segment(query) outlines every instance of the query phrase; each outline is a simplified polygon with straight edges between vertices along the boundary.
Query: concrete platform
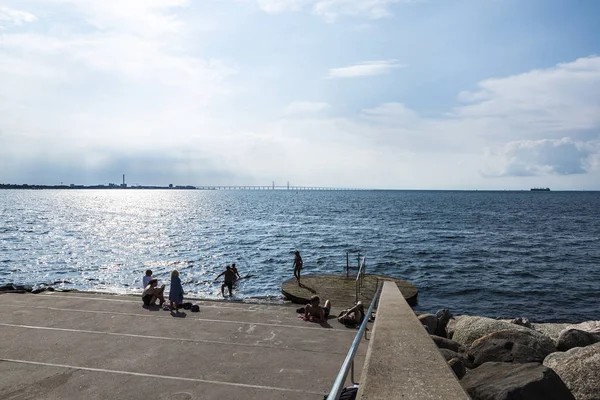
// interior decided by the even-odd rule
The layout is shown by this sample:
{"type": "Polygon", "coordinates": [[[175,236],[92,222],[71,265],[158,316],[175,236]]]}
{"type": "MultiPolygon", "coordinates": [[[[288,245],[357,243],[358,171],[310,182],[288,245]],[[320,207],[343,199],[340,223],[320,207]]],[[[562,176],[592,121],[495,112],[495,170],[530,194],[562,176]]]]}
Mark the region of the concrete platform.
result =
{"type": "MultiPolygon", "coordinates": [[[[0,310],[0,397],[4,399],[204,399],[230,398],[267,399],[321,399],[329,389],[356,333],[331,318],[328,323],[316,324],[298,319],[294,306],[202,301],[193,302],[200,305],[201,312],[176,315],[167,311],[143,309],[139,298],[127,296],[78,293],[10,294],[0,295],[3,306],[0,310]]],[[[357,380],[364,361],[367,345],[361,344],[357,358],[357,380]]]]}
{"type": "MultiPolygon", "coordinates": [[[[284,296],[289,300],[295,303],[304,305],[309,302],[310,297],[316,294],[324,301],[328,298],[332,303],[334,308],[340,311],[354,305],[356,296],[356,277],[345,278],[345,275],[328,275],[308,274],[301,277],[301,285],[300,287],[294,278],[288,280],[283,283],[281,289],[284,296]]],[[[417,302],[418,291],[416,287],[407,281],[387,276],[374,274],[366,274],[363,279],[363,285],[360,293],[358,297],[367,307],[370,303],[375,293],[377,282],[379,280],[390,280],[395,282],[409,305],[414,306],[417,302]]]]}

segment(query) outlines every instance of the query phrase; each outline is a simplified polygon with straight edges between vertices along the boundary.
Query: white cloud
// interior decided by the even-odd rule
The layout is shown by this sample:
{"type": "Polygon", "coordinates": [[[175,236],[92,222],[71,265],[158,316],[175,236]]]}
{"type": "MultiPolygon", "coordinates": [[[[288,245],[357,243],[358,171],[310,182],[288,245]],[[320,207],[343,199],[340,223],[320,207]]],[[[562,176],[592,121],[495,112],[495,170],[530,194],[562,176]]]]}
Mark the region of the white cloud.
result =
{"type": "Polygon", "coordinates": [[[312,1],[310,0],[256,0],[260,8],[267,13],[275,14],[287,12],[291,12],[298,11],[312,1]]]}
{"type": "Polygon", "coordinates": [[[320,102],[295,101],[291,103],[285,108],[284,113],[287,115],[304,115],[318,113],[326,110],[331,107],[328,103],[320,102]]]}
{"type": "Polygon", "coordinates": [[[561,139],[523,140],[510,142],[491,151],[487,154],[486,165],[483,171],[485,175],[494,177],[511,176],[517,176],[564,175],[583,174],[595,167],[594,163],[600,152],[600,141],[594,141],[582,142],[566,137],[561,139]]]}
{"type": "Polygon", "coordinates": [[[260,8],[265,12],[273,14],[288,12],[295,12],[310,8],[314,14],[324,19],[328,22],[334,22],[341,16],[362,17],[368,19],[380,19],[392,16],[391,6],[394,4],[405,3],[413,3],[420,0],[255,0],[260,8]]]}
{"type": "Polygon", "coordinates": [[[473,92],[465,91],[459,95],[459,100],[470,103],[459,107],[455,111],[455,115],[462,118],[487,118],[502,122],[502,124],[519,129],[519,135],[524,132],[557,131],[567,131],[577,129],[591,129],[600,125],[600,57],[579,58],[572,62],[559,64],[553,68],[535,70],[525,73],[504,78],[487,79],[478,84],[479,90],[473,92]]]}
{"type": "Polygon", "coordinates": [[[37,20],[36,16],[30,13],[23,11],[13,9],[6,7],[0,7],[0,30],[5,29],[10,25],[14,25],[18,26],[28,22],[32,22],[37,20]]]}
{"type": "Polygon", "coordinates": [[[392,16],[391,5],[399,3],[410,3],[415,1],[407,0],[320,0],[314,5],[313,10],[316,14],[322,17],[329,22],[333,22],[342,16],[362,17],[370,19],[380,19],[392,16]]]}
{"type": "Polygon", "coordinates": [[[351,78],[386,74],[397,68],[403,68],[407,65],[399,64],[397,60],[382,60],[378,61],[368,61],[346,67],[334,68],[330,69],[327,76],[329,78],[351,78]]]}

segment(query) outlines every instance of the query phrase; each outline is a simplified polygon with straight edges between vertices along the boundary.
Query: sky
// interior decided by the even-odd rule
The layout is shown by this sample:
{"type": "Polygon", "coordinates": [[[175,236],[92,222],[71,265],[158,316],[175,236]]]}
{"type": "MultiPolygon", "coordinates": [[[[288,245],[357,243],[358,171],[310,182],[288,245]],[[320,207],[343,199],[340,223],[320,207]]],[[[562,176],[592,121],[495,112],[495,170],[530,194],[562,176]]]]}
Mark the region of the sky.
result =
{"type": "Polygon", "coordinates": [[[549,187],[555,190],[600,190],[600,1],[594,0],[73,0],[0,0],[0,183],[57,184],[119,184],[124,173],[129,185],[287,185],[390,189],[527,190],[532,187],[549,187]]]}

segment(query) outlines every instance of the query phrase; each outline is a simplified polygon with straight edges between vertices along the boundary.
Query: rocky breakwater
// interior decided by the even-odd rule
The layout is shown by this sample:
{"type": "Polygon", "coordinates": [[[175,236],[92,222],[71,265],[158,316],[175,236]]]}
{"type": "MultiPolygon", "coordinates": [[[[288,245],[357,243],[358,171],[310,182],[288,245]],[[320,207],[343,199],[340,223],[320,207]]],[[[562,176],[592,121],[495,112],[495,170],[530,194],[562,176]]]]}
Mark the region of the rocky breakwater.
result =
{"type": "Polygon", "coordinates": [[[41,293],[45,291],[72,291],[72,289],[56,288],[53,286],[66,284],[71,282],[61,280],[48,283],[43,283],[32,286],[30,285],[21,285],[12,283],[0,284],[0,294],[7,293],[31,293],[36,294],[41,293]]]}
{"type": "Polygon", "coordinates": [[[448,310],[441,310],[436,314],[419,314],[419,318],[467,393],[475,400],[600,400],[600,321],[589,321],[577,325],[533,323],[522,317],[511,321],[472,316],[452,316],[448,310]]]}

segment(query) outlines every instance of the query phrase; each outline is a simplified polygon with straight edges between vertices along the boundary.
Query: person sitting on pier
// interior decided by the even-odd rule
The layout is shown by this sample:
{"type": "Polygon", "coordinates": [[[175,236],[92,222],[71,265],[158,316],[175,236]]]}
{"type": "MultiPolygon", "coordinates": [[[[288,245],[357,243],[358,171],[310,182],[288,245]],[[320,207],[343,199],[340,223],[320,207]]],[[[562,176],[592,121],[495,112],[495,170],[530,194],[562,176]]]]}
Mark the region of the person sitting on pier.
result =
{"type": "Polygon", "coordinates": [[[364,312],[364,308],[361,301],[358,301],[356,305],[348,309],[341,312],[338,317],[338,321],[348,327],[355,327],[361,323],[364,318],[365,314],[364,312]]]}
{"type": "Polygon", "coordinates": [[[161,308],[165,301],[164,296],[165,285],[162,285],[159,289],[158,284],[158,280],[152,277],[149,282],[144,291],[142,295],[142,299],[145,306],[151,306],[156,305],[156,300],[159,299],[160,301],[159,305],[161,308]]]}
{"type": "Polygon", "coordinates": [[[224,271],[215,278],[215,281],[219,279],[222,276],[224,276],[224,282],[221,287],[222,296],[225,297],[224,290],[225,286],[226,288],[226,285],[229,291],[229,297],[233,296],[233,283],[235,275],[230,265],[227,265],[226,270],[224,271]]]}
{"type": "Polygon", "coordinates": [[[320,306],[320,296],[315,295],[310,298],[310,303],[306,305],[304,314],[303,319],[307,321],[316,322],[326,322],[330,313],[331,308],[331,304],[329,300],[326,301],[323,307],[320,306]]]}
{"type": "Polygon", "coordinates": [[[147,269],[143,278],[143,288],[147,288],[145,287],[148,286],[149,282],[153,277],[152,274],[152,270],[148,269],[148,271],[147,269]]]}

